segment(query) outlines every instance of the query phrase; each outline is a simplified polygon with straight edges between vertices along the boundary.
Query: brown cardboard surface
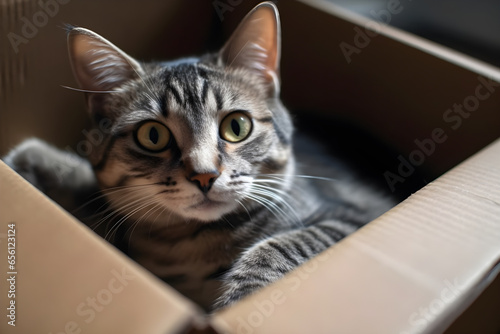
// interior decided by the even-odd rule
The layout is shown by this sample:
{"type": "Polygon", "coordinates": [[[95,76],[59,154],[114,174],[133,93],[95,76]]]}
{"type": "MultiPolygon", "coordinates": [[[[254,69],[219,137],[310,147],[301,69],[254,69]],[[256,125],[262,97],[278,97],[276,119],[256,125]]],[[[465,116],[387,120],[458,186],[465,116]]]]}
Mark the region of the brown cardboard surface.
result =
{"type": "MultiPolygon", "coordinates": [[[[289,275],[284,279],[216,316],[213,324],[224,333],[307,333],[314,327],[314,333],[439,333],[444,331],[493,279],[499,270],[494,268],[500,261],[500,166],[500,139],[436,181],[430,184],[390,211],[289,275]]],[[[486,311],[500,316],[500,309],[494,308],[486,311]]]]}
{"type": "MultiPolygon", "coordinates": [[[[499,255],[499,142],[487,150],[416,194],[395,209],[277,284],[215,317],[214,323],[223,333],[428,333],[443,331],[488,283],[487,277],[499,255]]],[[[497,84],[493,80],[489,96],[455,129],[443,119],[444,113],[456,103],[464,103],[486,79],[500,80],[500,70],[386,26],[348,63],[338,46],[344,41],[353,45],[357,27],[365,28],[369,21],[318,1],[279,1],[283,29],[283,97],[289,109],[346,118],[363,127],[407,156],[417,148],[415,140],[431,139],[433,129],[443,129],[448,137],[420,167],[437,176],[500,136],[500,97],[497,84]]],[[[15,221],[17,230],[16,329],[0,322],[0,333],[72,333],[156,333],[182,332],[194,324],[193,332],[205,330],[198,310],[172,290],[111,248],[0,163],[0,269],[5,273],[7,224],[15,221]],[[95,299],[99,303],[94,310],[90,303],[95,299]]],[[[213,2],[155,1],[140,3],[129,0],[118,2],[61,0],[58,14],[15,54],[8,43],[0,42],[0,156],[24,137],[37,136],[64,147],[81,139],[86,117],[82,95],[59,87],[74,84],[68,63],[62,23],[69,23],[94,29],[134,56],[143,59],[164,59],[202,52],[215,25],[228,33],[251,6],[247,1],[226,13],[225,20],[214,22],[213,2]]],[[[39,9],[35,1],[0,1],[2,38],[12,31],[20,32],[23,17],[31,18],[39,9]]],[[[0,289],[0,306],[5,310],[8,301],[3,280],[0,289]]],[[[490,288],[488,297],[494,300],[500,290],[490,288]]]]}
{"type": "Polygon", "coordinates": [[[92,231],[63,211],[0,161],[0,267],[2,280],[0,286],[0,302],[2,313],[0,324],[0,334],[61,333],[131,333],[156,333],[161,334],[182,332],[193,326],[202,326],[202,318],[197,308],[171,288],[164,284],[95,235],[92,231]],[[15,301],[15,327],[8,324],[10,302],[15,301]],[[8,246],[15,247],[15,264],[11,269],[7,258],[8,246]],[[15,224],[15,239],[7,239],[10,224],[15,224]],[[5,283],[7,278],[13,277],[13,285],[5,283]]]}

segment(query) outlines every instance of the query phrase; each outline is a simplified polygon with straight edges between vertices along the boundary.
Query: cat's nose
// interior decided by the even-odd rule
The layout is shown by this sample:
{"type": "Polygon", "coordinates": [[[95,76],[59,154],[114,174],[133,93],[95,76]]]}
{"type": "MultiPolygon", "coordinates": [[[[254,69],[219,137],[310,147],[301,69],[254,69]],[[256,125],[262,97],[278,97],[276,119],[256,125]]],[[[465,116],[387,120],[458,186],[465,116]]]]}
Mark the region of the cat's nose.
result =
{"type": "Polygon", "coordinates": [[[211,188],[213,184],[219,176],[220,174],[217,170],[207,173],[196,173],[191,174],[188,180],[198,186],[198,187],[202,192],[206,194],[211,188]]]}

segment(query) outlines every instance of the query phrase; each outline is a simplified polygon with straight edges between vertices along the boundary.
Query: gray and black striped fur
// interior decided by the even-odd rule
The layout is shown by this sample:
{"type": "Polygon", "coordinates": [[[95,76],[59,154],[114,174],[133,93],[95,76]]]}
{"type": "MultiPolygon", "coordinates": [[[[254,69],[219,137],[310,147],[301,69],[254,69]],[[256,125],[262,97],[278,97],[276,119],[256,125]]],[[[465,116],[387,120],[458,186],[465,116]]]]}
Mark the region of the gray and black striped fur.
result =
{"type": "Polygon", "coordinates": [[[60,151],[38,140],[30,140],[22,144],[5,158],[6,162],[45,192],[70,209],[69,198],[81,203],[84,194],[99,191],[103,194],[87,204],[87,208],[103,199],[108,206],[95,205],[100,210],[91,217],[81,217],[93,228],[106,226],[103,234],[140,264],[207,309],[224,307],[279,279],[285,274],[340,240],[391,207],[393,202],[368,186],[359,184],[342,164],[325,156],[314,142],[294,138],[295,153],[292,144],[293,127],[290,115],[279,99],[280,28],[276,7],[270,3],[262,3],[248,15],[218,54],[163,63],[139,63],[97,34],[82,28],[71,28],[68,38],[71,62],[77,81],[85,92],[94,128],[102,137],[102,144],[93,147],[87,161],[74,155],[60,151]],[[156,121],[170,129],[171,138],[168,148],[160,152],[149,152],[137,143],[137,128],[146,121],[156,121]],[[232,112],[240,112],[251,118],[252,128],[247,138],[235,143],[223,139],[220,128],[222,120],[232,112]],[[65,174],[53,166],[60,164],[71,167],[65,174]]]}

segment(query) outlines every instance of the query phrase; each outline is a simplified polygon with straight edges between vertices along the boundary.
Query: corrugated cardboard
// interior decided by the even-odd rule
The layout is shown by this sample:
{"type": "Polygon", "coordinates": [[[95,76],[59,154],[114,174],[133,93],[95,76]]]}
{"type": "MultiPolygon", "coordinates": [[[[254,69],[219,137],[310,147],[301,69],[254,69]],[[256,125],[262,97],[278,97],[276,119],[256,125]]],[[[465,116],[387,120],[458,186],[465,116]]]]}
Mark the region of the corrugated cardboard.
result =
{"type": "MultiPolygon", "coordinates": [[[[499,207],[499,141],[415,194],[393,210],[274,285],[210,319],[209,323],[195,306],[101,240],[0,163],[0,259],[7,259],[8,223],[16,223],[16,328],[7,324],[8,319],[1,314],[0,333],[157,333],[212,332],[211,325],[223,333],[440,333],[452,324],[447,333],[497,333],[500,329],[500,280],[481,293],[496,276],[500,256],[499,207]],[[477,301],[455,321],[479,294],[477,301]]],[[[333,122],[340,118],[356,124],[401,153],[405,160],[423,150],[419,144],[434,139],[438,128],[448,136],[415,167],[432,180],[500,136],[500,96],[497,92],[500,71],[496,68],[389,27],[376,26],[377,33],[347,61],[339,46],[344,42],[356,46],[357,33],[367,35],[366,28],[374,23],[318,0],[279,2],[283,30],[282,95],[287,106],[302,115],[311,113],[323,116],[333,122]],[[443,118],[449,108],[472,101],[480,84],[484,98],[456,128],[443,118]]],[[[73,86],[62,27],[65,22],[96,30],[139,59],[163,59],[199,53],[206,47],[215,49],[223,42],[219,36],[227,37],[244,14],[258,1],[226,2],[232,7],[220,17],[213,2],[157,1],[108,1],[59,1],[58,11],[17,53],[5,37],[10,32],[21,32],[24,17],[32,19],[41,8],[36,1],[1,1],[0,86],[0,156],[26,136],[37,136],[63,147],[81,141],[86,117],[82,95],[60,88],[60,84],[73,86]]],[[[0,306],[8,313],[10,284],[0,283],[0,306]]],[[[0,260],[2,276],[9,272],[7,260],[0,260]]],[[[399,156],[394,156],[393,173],[398,173],[399,156]]]]}

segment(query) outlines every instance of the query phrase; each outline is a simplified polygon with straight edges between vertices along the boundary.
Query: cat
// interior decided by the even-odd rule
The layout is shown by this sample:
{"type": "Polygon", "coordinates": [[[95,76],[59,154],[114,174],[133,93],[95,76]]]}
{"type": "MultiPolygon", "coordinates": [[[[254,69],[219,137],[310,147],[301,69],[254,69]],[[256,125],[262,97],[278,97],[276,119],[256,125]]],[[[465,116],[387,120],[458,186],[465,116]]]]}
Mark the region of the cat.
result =
{"type": "Polygon", "coordinates": [[[272,2],[263,2],[249,12],[218,53],[168,62],[140,63],[98,34],[84,28],[70,27],[68,33],[69,54],[74,75],[85,97],[94,127],[103,137],[102,144],[93,147],[87,159],[58,149],[38,139],[29,139],[10,152],[3,160],[12,168],[147,269],[207,310],[222,309],[277,280],[389,209],[396,203],[381,190],[358,181],[347,164],[327,155],[318,143],[294,133],[292,118],[280,99],[280,26],[278,10],[272,2]]]}

